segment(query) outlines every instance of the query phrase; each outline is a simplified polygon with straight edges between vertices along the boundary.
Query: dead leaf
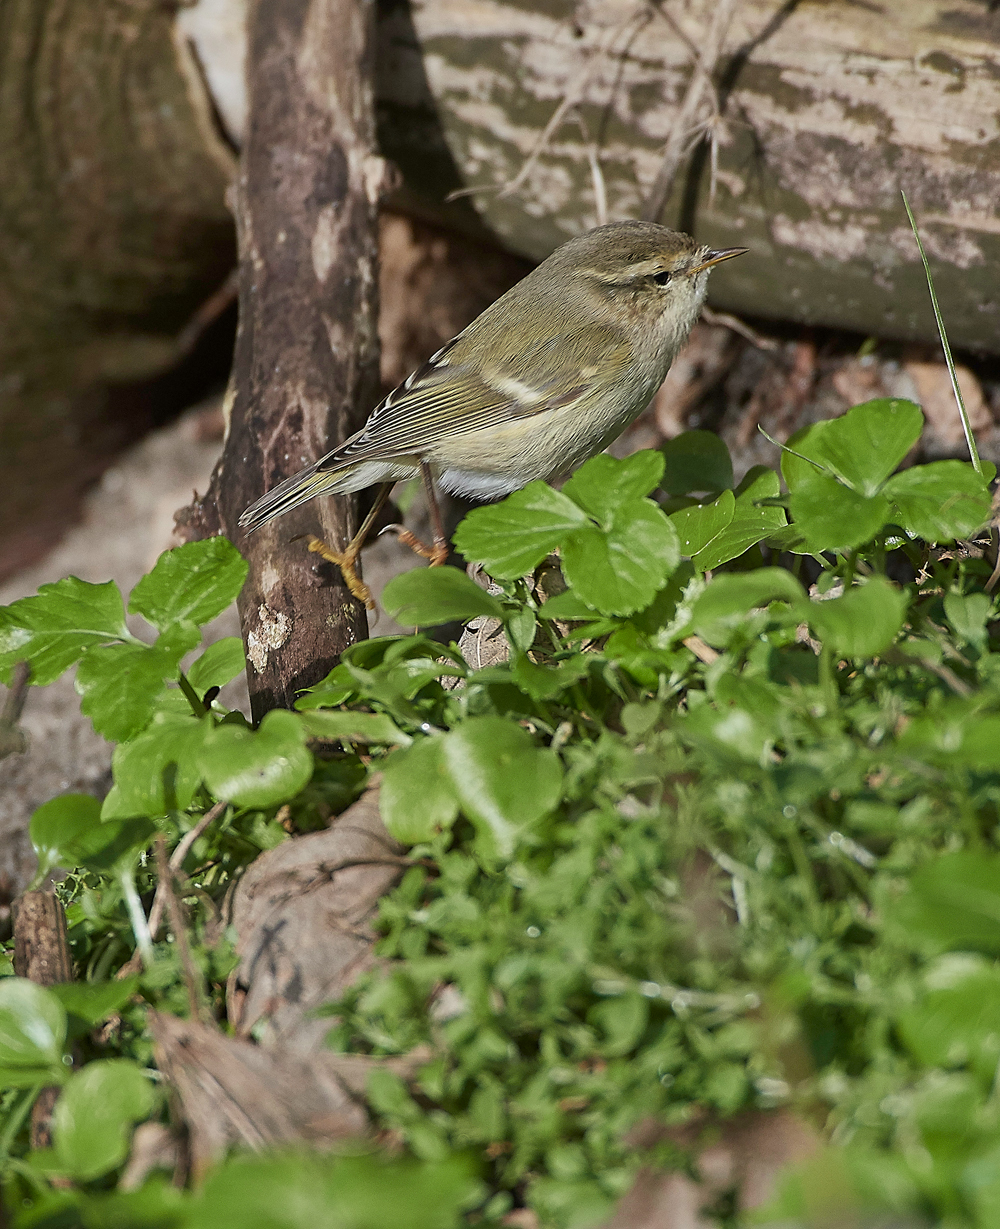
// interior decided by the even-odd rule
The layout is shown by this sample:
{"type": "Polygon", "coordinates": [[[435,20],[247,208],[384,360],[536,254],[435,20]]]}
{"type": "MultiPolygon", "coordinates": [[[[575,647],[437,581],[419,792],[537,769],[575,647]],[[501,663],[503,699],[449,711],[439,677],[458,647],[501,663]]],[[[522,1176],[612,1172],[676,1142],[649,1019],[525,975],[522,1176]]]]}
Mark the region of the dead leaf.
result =
{"type": "Polygon", "coordinates": [[[371,923],[380,897],[391,888],[408,864],[401,847],[388,835],[379,815],[377,786],[372,787],[325,830],[296,837],[265,853],[252,864],[234,892],[230,906],[231,920],[238,933],[237,949],[242,961],[235,975],[231,1022],[240,1037],[253,1031],[262,1044],[301,1055],[321,1052],[331,1021],[311,1018],[312,1010],[336,999],[373,963],[372,948],[375,936],[371,923]]]}

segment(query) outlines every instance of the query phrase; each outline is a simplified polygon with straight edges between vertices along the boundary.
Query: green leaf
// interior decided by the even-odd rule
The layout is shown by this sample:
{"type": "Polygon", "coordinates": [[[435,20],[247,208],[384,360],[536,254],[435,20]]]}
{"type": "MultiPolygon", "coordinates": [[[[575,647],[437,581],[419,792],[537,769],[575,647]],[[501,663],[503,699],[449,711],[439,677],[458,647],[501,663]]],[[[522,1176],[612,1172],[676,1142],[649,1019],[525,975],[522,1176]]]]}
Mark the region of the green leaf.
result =
{"type": "Polygon", "coordinates": [[[313,757],[305,745],[306,729],[302,718],[288,711],[277,709],[267,713],[256,731],[229,724],[221,725],[206,733],[198,761],[204,781],[214,796],[245,807],[268,807],[282,803],[300,791],[309,780],[313,770],[313,757]]]}
{"type": "Polygon", "coordinates": [[[677,531],[682,555],[692,557],[709,545],[731,522],[735,513],[735,498],[731,490],[724,490],[712,503],[684,508],[672,514],[669,519],[677,531]]]}
{"type": "Polygon", "coordinates": [[[1000,1036],[995,1025],[1000,1016],[1000,972],[978,957],[961,954],[942,957],[925,973],[923,994],[914,1006],[904,1009],[896,1021],[906,1046],[927,1067],[953,1067],[967,1064],[982,1055],[987,1058],[995,1072],[1000,1052],[1000,1036]]]}
{"type": "Polygon", "coordinates": [[[505,630],[508,641],[512,649],[519,654],[525,654],[533,647],[537,631],[537,619],[534,611],[528,606],[521,609],[508,613],[505,630]]]}
{"type": "Polygon", "coordinates": [[[121,742],[133,736],[148,724],[155,710],[158,699],[165,689],[165,679],[176,672],[181,653],[172,648],[151,647],[134,644],[117,644],[90,648],[83,655],[76,674],[75,687],[81,698],[81,709],[90,719],[96,731],[112,741],[121,742]]]}
{"type": "Polygon", "coordinates": [[[900,630],[907,611],[908,601],[906,593],[894,588],[885,578],[871,577],[865,584],[853,587],[840,598],[809,603],[807,618],[821,640],[831,645],[842,657],[872,657],[884,651],[892,642],[900,630]]]}
{"type": "Polygon", "coordinates": [[[606,454],[599,454],[585,463],[562,487],[562,493],[607,528],[617,509],[624,503],[644,497],[657,487],[664,469],[664,461],[661,453],[651,450],[642,450],[623,459],[617,459],[606,454]]]}
{"type": "Polygon", "coordinates": [[[341,1156],[298,1152],[232,1159],[209,1175],[203,1190],[187,1209],[183,1229],[336,1229],[459,1229],[461,1209],[470,1206],[479,1189],[466,1158],[457,1157],[428,1165],[405,1159],[385,1159],[378,1155],[341,1156]]]}
{"type": "Polygon", "coordinates": [[[443,757],[444,740],[439,737],[418,740],[407,748],[400,748],[381,763],[383,776],[379,797],[380,812],[389,833],[404,844],[414,844],[429,840],[438,832],[450,828],[458,814],[459,801],[443,757]]]}
{"type": "Polygon", "coordinates": [[[894,476],[885,486],[884,494],[893,504],[892,519],[909,532],[929,542],[943,542],[971,537],[989,521],[991,503],[988,488],[970,464],[953,459],[913,467],[894,476]]]}
{"type": "Polygon", "coordinates": [[[66,1013],[57,999],[48,991],[25,979],[14,977],[0,978],[0,1087],[27,1087],[43,1083],[61,1083],[69,1073],[62,1061],[67,1029],[66,1013]]]}
{"type": "Polygon", "coordinates": [[[355,743],[407,746],[411,741],[410,736],[401,730],[386,714],[358,712],[347,710],[306,710],[301,717],[304,728],[313,737],[355,743]]]}
{"type": "Polygon", "coordinates": [[[184,810],[191,806],[202,779],[199,756],[210,726],[189,715],[160,713],[155,715],[149,727],[136,737],[116,747],[112,762],[114,785],[105,800],[101,813],[103,819],[166,815],[169,811],[184,810]]]}
{"type": "Polygon", "coordinates": [[[109,982],[85,982],[75,981],[55,984],[47,989],[62,1005],[67,1014],[78,1025],[74,1032],[79,1035],[101,1022],[121,1008],[135,992],[140,980],[137,976],[109,982]]]}
{"type": "Polygon", "coordinates": [[[161,631],[174,623],[188,621],[201,626],[223,612],[238,596],[247,575],[247,564],[228,540],[222,537],[214,537],[186,544],[161,554],[152,570],[137,583],[130,596],[129,611],[143,616],[161,631]]]}
{"type": "MultiPolygon", "coordinates": [[[[889,398],[873,400],[854,407],[841,417],[822,424],[822,430],[816,431],[816,425],[796,434],[788,443],[797,451],[818,461],[859,494],[874,497],[920,437],[925,419],[918,405],[906,400],[889,398]]],[[[785,475],[791,489],[793,482],[785,475]]]]}
{"type": "Polygon", "coordinates": [[[497,504],[472,510],[458,526],[452,538],[455,546],[468,561],[481,562],[489,573],[499,579],[517,579],[529,573],[574,530],[588,523],[587,515],[571,500],[542,481],[534,481],[497,504]]]}
{"type": "Polygon", "coordinates": [[[155,1100],[150,1081],[136,1064],[126,1059],[99,1059],[89,1063],[68,1080],[56,1104],[52,1121],[53,1142],[52,1165],[61,1172],[83,1181],[91,1180],[119,1165],[128,1154],[132,1124],[149,1116],[154,1106],[155,1100]]]}
{"type": "Polygon", "coordinates": [[[804,536],[802,544],[794,548],[800,553],[819,553],[823,551],[849,550],[873,539],[890,518],[890,505],[882,494],[871,497],[860,494],[833,478],[818,474],[801,481],[792,489],[789,500],[789,509],[794,522],[793,528],[804,536]]]}
{"type": "Polygon", "coordinates": [[[772,601],[779,600],[796,606],[805,600],[805,593],[798,581],[788,572],[779,568],[763,568],[744,573],[718,574],[695,601],[692,610],[692,626],[710,645],[723,646],[727,643],[734,629],[739,626],[752,610],[769,605],[772,601]]]}
{"type": "Polygon", "coordinates": [[[589,665],[585,655],[579,654],[566,661],[543,665],[536,664],[523,654],[511,664],[510,677],[517,687],[533,699],[542,701],[554,698],[588,674],[589,665]]]}
{"type": "Polygon", "coordinates": [[[665,464],[661,487],[670,494],[676,496],[697,492],[720,492],[733,486],[733,473],[731,460],[725,443],[714,433],[702,430],[692,430],[683,433],[664,443],[660,448],[665,464]]]}
{"type": "Polygon", "coordinates": [[[109,641],[130,638],[124,619],[124,608],[120,592],[114,582],[92,584],[71,576],[52,584],[40,586],[37,596],[20,600],[0,609],[0,681],[9,682],[11,669],[18,661],[25,660],[31,665],[33,683],[40,685],[51,683],[79,659],[86,649],[109,641]]]}
{"type": "Polygon", "coordinates": [[[596,616],[596,611],[585,603],[577,592],[570,588],[548,599],[540,608],[537,613],[542,618],[564,621],[574,621],[593,620],[596,616]]]}
{"type": "Polygon", "coordinates": [[[979,649],[984,647],[988,638],[986,625],[989,620],[993,606],[992,598],[987,593],[974,593],[964,596],[954,592],[948,592],[944,598],[944,610],[949,623],[958,636],[979,649]]]}
{"type": "Polygon", "coordinates": [[[787,524],[783,507],[770,505],[758,506],[756,501],[777,497],[780,490],[778,474],[766,466],[755,466],[750,469],[735,491],[734,515],[716,537],[693,557],[695,565],[703,571],[711,570],[741,555],[751,547],[787,524]]]}
{"type": "Polygon", "coordinates": [[[456,568],[445,567],[414,569],[397,575],[385,586],[382,601],[387,613],[403,626],[433,626],[453,621],[464,621],[481,616],[504,618],[504,609],[500,602],[475,583],[466,573],[456,568]]]}
{"type": "Polygon", "coordinates": [[[443,738],[445,762],[464,812],[476,825],[487,850],[503,858],[511,856],[521,832],[535,825],[558,805],[561,793],[562,769],[557,756],[549,750],[535,748],[529,733],[513,722],[500,717],[485,716],[468,719],[443,738]]]}
{"type": "Polygon", "coordinates": [[[82,866],[94,871],[119,876],[130,873],[140,852],[147,848],[156,829],[155,825],[145,818],[131,818],[122,820],[101,821],[66,849],[67,856],[75,859],[71,865],[82,866]]]}
{"type": "Polygon", "coordinates": [[[679,562],[680,550],[676,531],[662,511],[651,500],[632,500],[618,508],[606,533],[593,525],[579,529],[567,539],[563,548],[563,571],[568,583],[584,602],[604,614],[628,614],[648,606],[679,562]]]}
{"type": "Polygon", "coordinates": [[[199,695],[216,686],[221,688],[245,671],[245,658],[242,640],[238,637],[225,637],[211,644],[191,665],[186,672],[188,680],[199,695]]]}
{"type": "Polygon", "coordinates": [[[931,944],[939,950],[977,951],[996,956],[1000,954],[1000,857],[977,850],[967,850],[940,856],[917,870],[910,881],[908,893],[883,905],[886,918],[904,941],[918,940],[931,944]]]}
{"type": "Polygon", "coordinates": [[[70,851],[100,822],[101,804],[95,797],[81,794],[65,794],[52,799],[36,809],[30,820],[29,835],[38,859],[38,867],[34,882],[39,885],[54,868],[70,869],[76,864],[70,851]]]}
{"type": "Polygon", "coordinates": [[[960,702],[942,706],[932,713],[915,717],[905,729],[897,744],[902,753],[946,767],[964,767],[988,772],[997,768],[997,749],[1000,745],[1000,715],[979,713],[960,702]]]}

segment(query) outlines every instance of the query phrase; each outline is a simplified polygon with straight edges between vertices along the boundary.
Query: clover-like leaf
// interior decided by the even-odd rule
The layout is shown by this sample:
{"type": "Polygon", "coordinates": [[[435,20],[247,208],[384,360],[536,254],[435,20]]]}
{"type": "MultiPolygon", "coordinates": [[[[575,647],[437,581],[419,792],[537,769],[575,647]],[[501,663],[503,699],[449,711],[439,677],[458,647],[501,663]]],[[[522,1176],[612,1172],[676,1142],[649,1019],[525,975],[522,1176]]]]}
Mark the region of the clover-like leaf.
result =
{"type": "Polygon", "coordinates": [[[298,793],[309,780],[313,766],[313,757],[305,745],[306,735],[303,719],[285,710],[276,709],[266,713],[257,731],[230,724],[223,724],[206,734],[198,759],[202,777],[214,796],[247,807],[265,807],[279,804],[298,793]]]}
{"type": "Polygon", "coordinates": [[[871,540],[890,519],[890,504],[883,495],[867,496],[824,474],[816,474],[805,478],[790,491],[789,507],[794,523],[793,528],[802,538],[791,548],[801,554],[851,549],[871,540]]]}
{"type": "Polygon", "coordinates": [[[755,609],[767,606],[773,601],[782,601],[797,607],[805,601],[805,593],[800,583],[787,571],[774,567],[757,569],[743,573],[725,573],[715,576],[707,587],[694,602],[691,616],[692,626],[709,644],[722,646],[727,643],[734,629],[755,609]]]}
{"type": "Polygon", "coordinates": [[[592,525],[579,529],[567,539],[562,551],[564,573],[570,586],[586,604],[605,614],[629,614],[648,605],[679,563],[680,551],[676,530],[661,510],[648,499],[630,501],[619,507],[607,531],[592,525]]]}
{"type": "Polygon", "coordinates": [[[19,660],[27,661],[31,667],[31,682],[40,685],[51,683],[79,659],[88,648],[114,640],[129,639],[122,597],[115,583],[92,584],[71,576],[54,583],[41,586],[36,596],[22,599],[0,609],[0,681],[9,682],[11,669],[19,660]]]}
{"type": "Polygon", "coordinates": [[[67,1081],[53,1113],[52,1128],[54,1145],[51,1160],[52,1168],[80,1180],[90,1180],[108,1172],[124,1160],[128,1152],[133,1124],[147,1117],[152,1111],[155,1100],[151,1084],[138,1065],[126,1059],[98,1059],[87,1064],[67,1081]]]}
{"type": "Polygon", "coordinates": [[[34,883],[39,884],[56,867],[70,869],[77,864],[76,853],[80,840],[86,837],[100,822],[101,804],[94,796],[82,794],[64,794],[50,800],[35,810],[29,823],[29,835],[38,859],[38,866],[34,883]]]}
{"type": "Polygon", "coordinates": [[[924,419],[919,407],[910,401],[890,398],[870,401],[855,407],[839,418],[813,424],[794,434],[788,441],[788,450],[782,456],[782,471],[790,491],[795,492],[803,482],[816,476],[818,470],[800,457],[809,458],[862,496],[875,496],[920,436],[924,419]]]}
{"type": "Polygon", "coordinates": [[[557,806],[561,795],[562,769],[557,756],[549,750],[536,748],[529,734],[514,722],[500,717],[486,716],[466,720],[444,737],[444,761],[464,812],[477,826],[480,838],[489,852],[502,857],[510,856],[522,831],[534,825],[557,806]]]}
{"type": "Polygon", "coordinates": [[[468,561],[481,562],[489,573],[499,579],[516,579],[530,572],[575,529],[587,524],[587,515],[570,499],[541,481],[534,481],[495,505],[476,509],[467,514],[453,535],[454,545],[468,561]]]}
{"type": "Polygon", "coordinates": [[[453,567],[444,566],[436,568],[421,568],[403,572],[389,581],[383,592],[382,601],[387,613],[403,626],[434,626],[454,621],[464,621],[480,616],[503,618],[504,610],[500,602],[475,583],[465,572],[453,567]]]}
{"type": "Polygon", "coordinates": [[[112,761],[114,785],[105,800],[101,813],[104,819],[165,815],[171,811],[187,809],[191,804],[202,779],[199,757],[204,740],[211,727],[186,714],[157,713],[147,729],[136,737],[116,747],[112,761]]]}
{"type": "Polygon", "coordinates": [[[155,710],[158,698],[165,689],[165,679],[176,672],[180,653],[171,648],[133,644],[111,644],[88,649],[81,659],[75,681],[76,689],[81,697],[81,709],[90,719],[96,731],[110,740],[120,742],[136,734],[148,724],[155,710]]]}
{"type": "Polygon", "coordinates": [[[881,577],[872,577],[865,584],[853,587],[841,597],[809,603],[808,620],[824,643],[829,642],[840,655],[846,657],[872,657],[884,651],[892,642],[901,629],[908,605],[906,594],[881,577]]]}
{"type": "Polygon", "coordinates": [[[988,488],[970,464],[953,459],[913,467],[893,476],[885,485],[883,495],[893,503],[892,519],[911,533],[929,542],[937,543],[966,538],[975,533],[989,521],[991,500],[988,488]]]}
{"type": "Polygon", "coordinates": [[[381,816],[390,834],[403,843],[413,844],[428,840],[436,833],[450,827],[459,812],[459,799],[444,759],[444,739],[436,737],[423,739],[396,751],[383,762],[379,804],[381,816]]]}
{"type": "Polygon", "coordinates": [[[726,445],[715,433],[703,430],[692,430],[684,432],[662,444],[660,450],[665,462],[661,485],[669,494],[677,496],[697,492],[721,492],[733,486],[732,462],[726,445]]]}
{"type": "Polygon", "coordinates": [[[712,543],[733,520],[736,507],[735,496],[731,490],[724,490],[713,502],[703,505],[696,504],[673,513],[669,518],[677,532],[682,555],[692,557],[712,543]]]}
{"type": "Polygon", "coordinates": [[[0,979],[0,1087],[29,1087],[36,1084],[61,1083],[69,1073],[62,1061],[67,1029],[66,1013],[56,997],[48,991],[25,979],[14,977],[0,979]]]}
{"type": "Polygon", "coordinates": [[[663,473],[664,459],[658,451],[642,450],[622,459],[618,459],[606,454],[599,454],[588,461],[564,484],[561,492],[606,527],[624,502],[643,498],[656,488],[663,473]]]}
{"type": "Polygon", "coordinates": [[[736,489],[732,517],[716,536],[694,555],[694,564],[705,572],[738,557],[750,548],[787,524],[783,507],[769,504],[760,505],[759,501],[776,497],[780,489],[778,474],[766,466],[755,466],[749,471],[736,489]]]}

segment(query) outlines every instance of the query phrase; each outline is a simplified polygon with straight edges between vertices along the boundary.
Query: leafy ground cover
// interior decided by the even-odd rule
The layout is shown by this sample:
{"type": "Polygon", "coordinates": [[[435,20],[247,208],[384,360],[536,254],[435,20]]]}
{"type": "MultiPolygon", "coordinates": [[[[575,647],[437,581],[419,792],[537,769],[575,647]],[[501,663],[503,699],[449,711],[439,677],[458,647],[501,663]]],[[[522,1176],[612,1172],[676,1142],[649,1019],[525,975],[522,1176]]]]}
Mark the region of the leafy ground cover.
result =
{"type": "MultiPolygon", "coordinates": [[[[270,712],[257,730],[218,704],[218,689],[244,666],[238,641],[212,645],[182,671],[204,625],[239,592],[245,565],[222,538],[167,552],[128,599],[152,630],[145,640],[129,630],[118,589],[68,578],[0,611],[0,671],[26,660],[42,685],[73,665],[84,711],[117,746],[108,798],[57,797],[31,823],[42,875],[59,866],[79,982],[51,989],[0,978],[0,1155],[6,1200],[19,1226],[223,1226],[256,1207],[255,1224],[383,1226],[389,1198],[414,1227],[497,1223],[524,1205],[547,1227],[599,1224],[645,1163],[691,1166],[674,1127],[716,1123],[742,1110],[788,1107],[824,1132],[828,1151],[788,1179],[763,1222],[995,1225],[1000,1217],[1000,662],[989,538],[991,466],[950,461],[899,468],[921,434],[920,408],[894,400],[871,402],[791,438],[779,472],[757,466],[736,486],[725,446],[699,431],[620,461],[600,455],[557,490],[541,482],[466,517],[454,542],[492,581],[488,590],[457,568],[409,571],[386,587],[385,605],[402,624],[425,630],[454,620],[496,620],[509,657],[481,670],[423,631],[361,643],[290,712],[270,712]],[[262,851],[341,812],[379,772],[383,820],[415,862],[380,908],[382,966],[329,1008],[334,1048],[385,1056],[431,1047],[414,1083],[376,1070],[367,1095],[379,1124],[405,1155],[279,1156],[264,1163],[231,1158],[193,1194],[152,1178],[136,1192],[116,1189],[135,1123],[168,1116],[144,1021],[147,1004],[182,1015],[190,1009],[181,948],[188,946],[210,1008],[221,1021],[234,939],[209,923],[232,879],[262,851]],[[183,859],[188,945],[149,927],[157,840],[170,850],[215,811],[183,859]],[[30,1150],[25,1122],[40,1088],[61,1084],[51,1148],[30,1150]],[[663,1125],[660,1144],[642,1153],[630,1132],[651,1118],[663,1125]]],[[[719,1224],[749,1223],[725,1197],[713,1211],[719,1224]]]]}

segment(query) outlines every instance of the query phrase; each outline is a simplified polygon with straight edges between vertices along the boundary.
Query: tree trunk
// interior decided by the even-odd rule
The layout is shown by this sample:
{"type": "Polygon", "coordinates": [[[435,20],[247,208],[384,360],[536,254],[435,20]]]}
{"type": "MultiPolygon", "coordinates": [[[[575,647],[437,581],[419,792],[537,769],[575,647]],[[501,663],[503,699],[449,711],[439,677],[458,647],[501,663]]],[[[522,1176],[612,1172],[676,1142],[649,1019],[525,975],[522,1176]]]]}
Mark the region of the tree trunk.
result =
{"type": "Polygon", "coordinates": [[[235,263],[232,221],[223,198],[237,161],[214,127],[210,102],[187,44],[175,38],[175,17],[168,5],[107,0],[0,0],[0,490],[0,577],[38,557],[73,516],[81,494],[120,448],[149,429],[156,417],[156,390],[137,385],[176,364],[175,338],[200,303],[216,290],[235,263]]]}
{"type": "Polygon", "coordinates": [[[274,707],[291,707],[297,692],[325,677],[345,647],[368,634],[364,608],[348,591],[337,569],[310,554],[296,536],[313,531],[335,545],[345,545],[355,525],[355,499],[339,498],[312,502],[247,537],[237,524],[241,512],[263,492],[344,440],[375,403],[378,387],[376,210],[385,164],[376,157],[371,77],[374,21],[373,0],[257,0],[250,9],[247,66],[249,117],[237,198],[240,320],[229,397],[229,424],[223,455],[200,511],[207,528],[214,520],[250,561],[250,574],[239,603],[247,654],[250,695],[255,717],[274,707]]]}

